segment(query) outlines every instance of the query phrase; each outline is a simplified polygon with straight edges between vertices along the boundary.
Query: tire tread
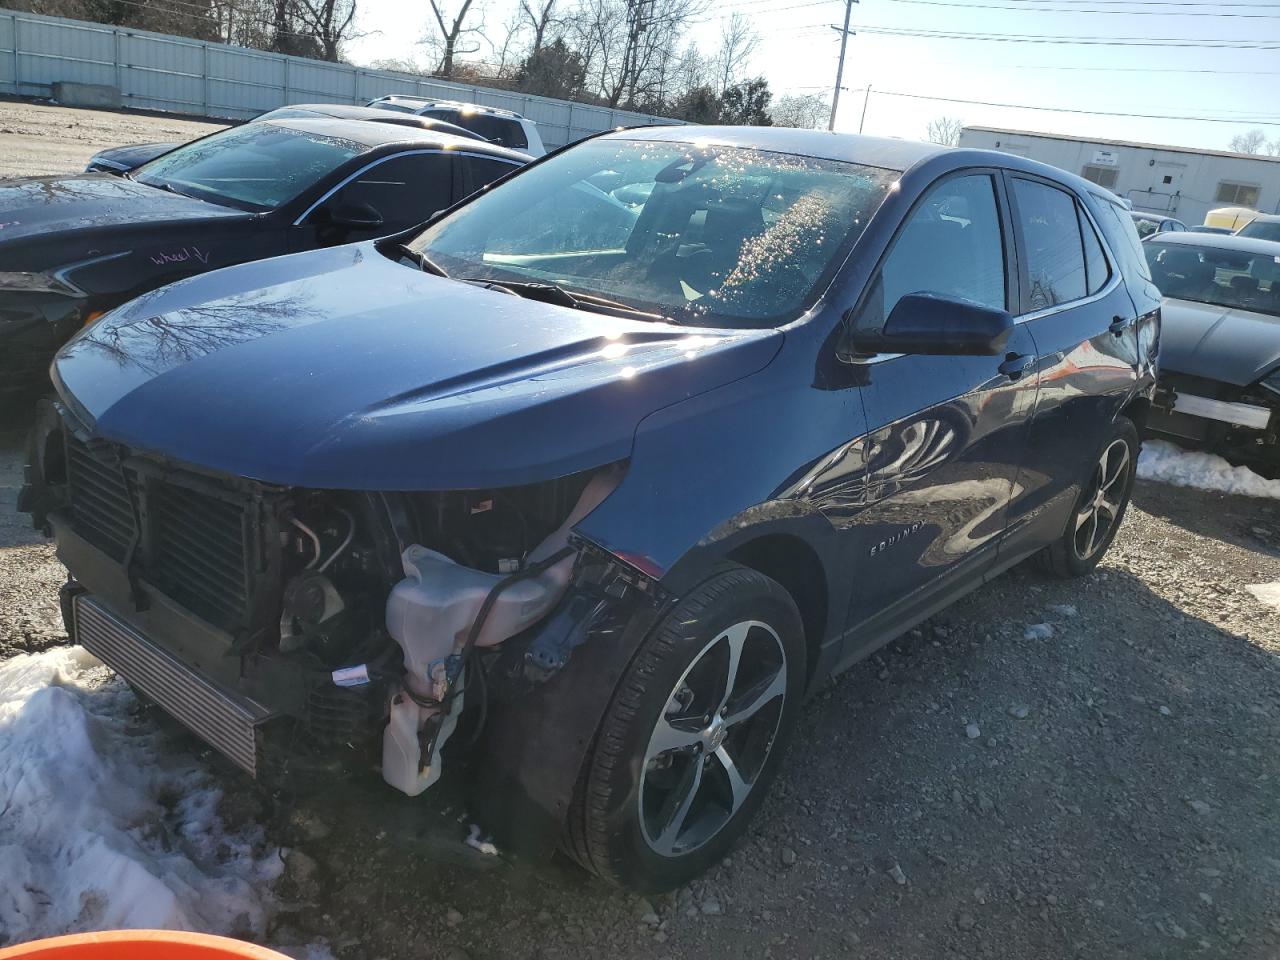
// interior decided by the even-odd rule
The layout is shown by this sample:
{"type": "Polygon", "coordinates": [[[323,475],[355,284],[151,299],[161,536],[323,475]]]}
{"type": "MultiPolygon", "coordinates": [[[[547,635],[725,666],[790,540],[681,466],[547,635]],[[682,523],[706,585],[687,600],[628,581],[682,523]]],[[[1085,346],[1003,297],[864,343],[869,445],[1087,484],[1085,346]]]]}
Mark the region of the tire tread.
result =
{"type": "Polygon", "coordinates": [[[625,734],[642,704],[651,680],[659,665],[671,656],[701,622],[707,612],[740,590],[761,591],[782,595],[793,608],[794,600],[777,582],[755,570],[727,562],[712,569],[707,579],[695,587],[666,615],[640,647],[613,698],[581,770],[567,818],[564,849],[580,866],[604,880],[620,885],[626,885],[625,862],[611,842],[607,816],[613,804],[612,775],[618,766],[626,762],[625,734]]]}

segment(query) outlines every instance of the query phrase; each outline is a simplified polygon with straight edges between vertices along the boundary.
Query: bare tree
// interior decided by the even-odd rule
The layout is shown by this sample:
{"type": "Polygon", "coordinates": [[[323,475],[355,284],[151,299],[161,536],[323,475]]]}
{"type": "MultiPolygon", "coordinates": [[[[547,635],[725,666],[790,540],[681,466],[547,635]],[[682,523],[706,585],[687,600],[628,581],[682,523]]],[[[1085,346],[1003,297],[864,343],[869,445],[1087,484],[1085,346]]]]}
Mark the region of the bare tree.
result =
{"type": "Polygon", "coordinates": [[[752,27],[749,18],[738,12],[734,12],[722,28],[720,49],[715,59],[715,66],[720,96],[746,71],[750,59],[760,41],[759,35],[752,27]]]}
{"type": "Polygon", "coordinates": [[[524,21],[532,28],[533,38],[528,53],[533,54],[537,53],[548,39],[548,30],[557,23],[554,14],[555,7],[557,0],[521,0],[519,13],[524,21]]]}
{"type": "Polygon", "coordinates": [[[1234,152],[1248,154],[1258,154],[1262,153],[1267,142],[1264,132],[1260,129],[1254,129],[1244,133],[1233,136],[1229,144],[1229,149],[1234,152]]]}
{"type": "Polygon", "coordinates": [[[333,62],[338,62],[342,42],[347,39],[355,17],[357,6],[356,0],[292,0],[291,5],[294,14],[305,30],[320,46],[324,59],[333,62]]]}
{"type": "Polygon", "coordinates": [[[512,10],[498,33],[502,39],[499,45],[487,37],[496,59],[492,66],[493,76],[509,81],[520,72],[520,63],[530,54],[531,49],[524,44],[524,37],[528,24],[523,11],[518,8],[512,10]]]}
{"type": "Polygon", "coordinates": [[[932,142],[948,146],[954,146],[958,145],[961,132],[963,128],[963,121],[956,118],[943,116],[929,122],[927,126],[927,139],[932,142]]]}
{"type": "Polygon", "coordinates": [[[216,4],[210,0],[193,0],[189,3],[177,4],[108,2],[108,0],[12,0],[3,4],[8,9],[45,15],[66,17],[113,25],[131,27],[214,41],[222,39],[216,4]]]}
{"type": "Polygon", "coordinates": [[[594,89],[602,101],[611,106],[655,105],[670,98],[678,87],[677,80],[681,64],[680,43],[691,22],[707,10],[710,0],[582,0],[573,12],[562,19],[565,40],[582,56],[587,68],[590,88],[594,89]]]}
{"type": "Polygon", "coordinates": [[[373,70],[395,72],[426,77],[431,76],[432,68],[413,57],[408,58],[384,58],[371,61],[369,65],[373,70]]]}
{"type": "Polygon", "coordinates": [[[670,69],[669,84],[667,99],[672,103],[695,90],[712,89],[712,65],[702,53],[696,44],[691,42],[683,50],[673,62],[670,69]]]}
{"type": "Polygon", "coordinates": [[[463,0],[452,18],[447,14],[439,0],[428,0],[438,28],[442,52],[437,72],[439,76],[446,78],[453,77],[460,38],[467,34],[479,32],[480,28],[467,25],[467,17],[472,8],[474,0],[463,0]]]}
{"type": "Polygon", "coordinates": [[[822,96],[811,95],[787,95],[779,97],[772,105],[769,112],[775,126],[790,127],[806,129],[820,129],[825,128],[830,112],[830,105],[822,96]]]}

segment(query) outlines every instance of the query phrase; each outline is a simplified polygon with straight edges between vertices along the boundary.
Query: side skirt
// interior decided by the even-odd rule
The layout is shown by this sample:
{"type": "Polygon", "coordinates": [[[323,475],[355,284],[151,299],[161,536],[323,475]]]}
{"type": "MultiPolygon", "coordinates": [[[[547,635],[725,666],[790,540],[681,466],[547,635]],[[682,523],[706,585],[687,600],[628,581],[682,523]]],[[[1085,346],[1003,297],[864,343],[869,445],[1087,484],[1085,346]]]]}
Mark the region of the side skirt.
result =
{"type": "Polygon", "coordinates": [[[829,671],[828,676],[834,677],[871,655],[884,646],[979,587],[1001,575],[1039,551],[1041,545],[1009,556],[999,556],[994,565],[984,572],[950,578],[934,587],[894,605],[884,612],[846,632],[841,639],[841,644],[851,650],[829,671]]]}

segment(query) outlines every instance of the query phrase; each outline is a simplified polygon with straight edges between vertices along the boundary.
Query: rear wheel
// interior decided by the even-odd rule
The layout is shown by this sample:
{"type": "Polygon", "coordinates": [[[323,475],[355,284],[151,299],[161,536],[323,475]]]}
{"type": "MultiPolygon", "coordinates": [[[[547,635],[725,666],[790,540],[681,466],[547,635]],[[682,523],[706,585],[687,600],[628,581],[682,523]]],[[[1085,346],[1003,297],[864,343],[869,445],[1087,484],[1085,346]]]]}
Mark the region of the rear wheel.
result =
{"type": "Polygon", "coordinates": [[[1097,566],[1111,544],[1122,521],[1130,499],[1136,475],[1139,442],[1136,427],[1126,418],[1117,418],[1094,461],[1090,474],[1083,484],[1064,535],[1036,556],[1037,565],[1046,572],[1062,578],[1072,578],[1087,575],[1097,566]]]}
{"type": "Polygon", "coordinates": [[[775,580],[737,565],[721,569],[682,600],[644,642],[619,686],[582,771],[569,819],[569,850],[584,867],[604,878],[644,891],[666,890],[687,883],[722,857],[746,827],[776,773],[802,697],[805,668],[805,647],[800,617],[789,594],[775,580]]]}

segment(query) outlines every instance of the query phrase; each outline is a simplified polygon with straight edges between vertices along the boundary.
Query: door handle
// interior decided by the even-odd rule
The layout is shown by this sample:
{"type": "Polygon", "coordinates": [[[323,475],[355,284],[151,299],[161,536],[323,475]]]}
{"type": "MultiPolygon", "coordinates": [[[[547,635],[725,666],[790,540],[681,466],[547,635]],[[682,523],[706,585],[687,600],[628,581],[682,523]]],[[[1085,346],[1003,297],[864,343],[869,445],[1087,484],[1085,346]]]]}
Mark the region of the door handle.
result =
{"type": "Polygon", "coordinates": [[[1112,334],[1119,337],[1131,326],[1133,322],[1132,318],[1121,316],[1115,316],[1109,325],[1109,329],[1112,334]]]}
{"type": "Polygon", "coordinates": [[[1030,354],[1023,354],[1009,353],[999,366],[998,371],[1006,376],[1011,380],[1015,381],[1021,378],[1035,361],[1036,357],[1030,354]]]}

